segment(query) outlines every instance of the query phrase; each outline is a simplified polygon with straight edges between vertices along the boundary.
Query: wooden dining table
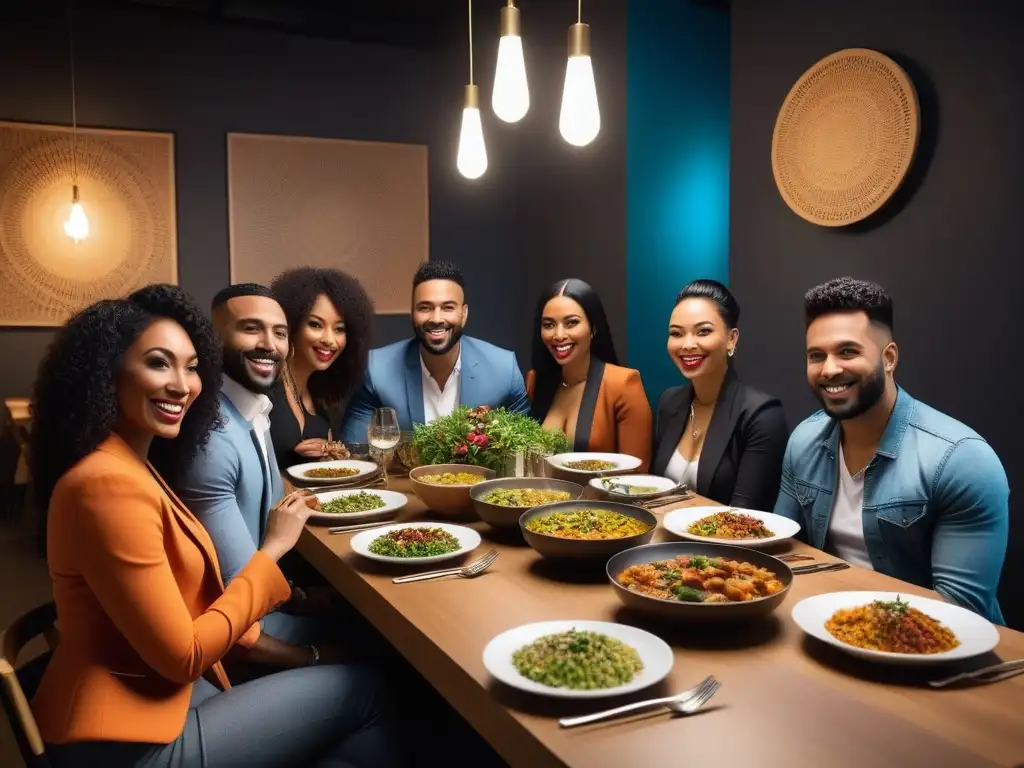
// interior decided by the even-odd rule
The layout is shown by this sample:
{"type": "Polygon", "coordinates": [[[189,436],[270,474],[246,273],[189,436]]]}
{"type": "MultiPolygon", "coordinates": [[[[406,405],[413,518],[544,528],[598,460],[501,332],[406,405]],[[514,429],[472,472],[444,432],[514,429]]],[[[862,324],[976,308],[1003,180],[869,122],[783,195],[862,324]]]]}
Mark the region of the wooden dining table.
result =
{"type": "MultiPolygon", "coordinates": [[[[493,548],[501,555],[483,575],[394,585],[392,578],[417,569],[390,567],[351,552],[352,533],[332,535],[325,526],[308,525],[296,550],[373,625],[511,766],[597,768],[605,766],[700,766],[760,768],[771,766],[1024,766],[1024,675],[998,683],[934,689],[927,682],[965,668],[910,668],[866,663],[803,634],[790,615],[794,605],[806,597],[841,590],[880,590],[935,597],[934,592],[855,566],[842,571],[796,576],[785,602],[768,618],[718,630],[679,623],[663,623],[629,612],[615,595],[602,568],[562,567],[540,557],[515,532],[498,531],[479,521],[464,523],[480,532],[484,543],[467,561],[493,548]],[[546,620],[602,620],[637,626],[658,635],[674,649],[674,667],[664,683],[633,695],[603,700],[560,700],[519,692],[493,680],[483,666],[482,651],[491,638],[515,626],[546,620]],[[571,729],[561,728],[557,718],[594,712],[623,703],[672,694],[693,687],[710,674],[723,685],[706,707],[694,716],[680,716],[663,709],[571,729]]],[[[1024,657],[1024,633],[999,627],[1000,642],[994,653],[973,662],[974,667],[1024,657]]],[[[390,489],[408,493],[409,501],[397,521],[453,521],[425,507],[411,491],[410,480],[391,479],[390,489]]],[[[772,554],[805,553],[824,563],[836,559],[793,540],[769,550],[772,554]]],[[[714,503],[698,497],[656,510],[659,525],[653,541],[671,540],[659,521],[672,509],[714,503]]]]}

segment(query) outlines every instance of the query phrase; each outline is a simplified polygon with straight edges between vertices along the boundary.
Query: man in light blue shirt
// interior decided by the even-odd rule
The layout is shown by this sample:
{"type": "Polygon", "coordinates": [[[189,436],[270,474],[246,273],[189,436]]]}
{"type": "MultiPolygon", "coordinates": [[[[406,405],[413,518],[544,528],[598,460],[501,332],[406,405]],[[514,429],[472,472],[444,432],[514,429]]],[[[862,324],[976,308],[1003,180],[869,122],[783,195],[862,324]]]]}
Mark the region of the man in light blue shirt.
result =
{"type": "Polygon", "coordinates": [[[823,408],[797,426],[790,438],[784,459],[781,489],[774,512],[802,523],[808,543],[853,563],[934,590],[947,599],[1002,624],[1003,620],[996,594],[1007,546],[1009,487],[1004,467],[988,443],[971,428],[909,396],[893,379],[900,353],[893,337],[893,310],[890,296],[877,284],[843,277],[815,287],[805,295],[807,380],[823,408]]]}

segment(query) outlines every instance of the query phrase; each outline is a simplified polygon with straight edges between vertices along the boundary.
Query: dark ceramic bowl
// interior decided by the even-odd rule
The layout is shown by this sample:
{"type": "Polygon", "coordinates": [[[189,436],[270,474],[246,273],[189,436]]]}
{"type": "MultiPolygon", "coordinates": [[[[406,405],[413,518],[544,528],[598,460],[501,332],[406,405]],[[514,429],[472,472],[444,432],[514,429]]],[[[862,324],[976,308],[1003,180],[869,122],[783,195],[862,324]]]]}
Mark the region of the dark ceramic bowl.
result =
{"type": "Polygon", "coordinates": [[[741,547],[697,542],[667,542],[637,547],[618,553],[607,562],[606,573],[617,596],[627,607],[658,618],[705,624],[757,619],[769,615],[785,601],[793,581],[793,572],[785,562],[762,552],[741,547]],[[692,603],[647,596],[631,591],[618,583],[617,576],[630,567],[684,555],[695,556],[700,555],[746,562],[774,573],[784,586],[783,590],[771,596],[743,602],[717,603],[692,603]]]}
{"type": "Polygon", "coordinates": [[[537,507],[522,514],[519,523],[524,539],[533,549],[546,558],[561,560],[603,561],[619,552],[648,543],[652,538],[657,525],[657,518],[648,510],[630,505],[606,501],[581,499],[544,505],[537,507]],[[593,540],[569,539],[529,531],[526,524],[536,518],[559,512],[571,512],[583,509],[597,509],[616,512],[646,523],[649,527],[644,533],[615,539],[593,540]]]}
{"type": "Polygon", "coordinates": [[[571,500],[580,499],[585,489],[576,483],[548,478],[527,477],[525,478],[500,478],[486,481],[472,487],[470,493],[474,508],[479,517],[494,528],[518,528],[520,519],[524,512],[537,507],[511,507],[485,502],[482,498],[493,490],[514,488],[521,489],[548,490],[569,492],[571,500]]]}

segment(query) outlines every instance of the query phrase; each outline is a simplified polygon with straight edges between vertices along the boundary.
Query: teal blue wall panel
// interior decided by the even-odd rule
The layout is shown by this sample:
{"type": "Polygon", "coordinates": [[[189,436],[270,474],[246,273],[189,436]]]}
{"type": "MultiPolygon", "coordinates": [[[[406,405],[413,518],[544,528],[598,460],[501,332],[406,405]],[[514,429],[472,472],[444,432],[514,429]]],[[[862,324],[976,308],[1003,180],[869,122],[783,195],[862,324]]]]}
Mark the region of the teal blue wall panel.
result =
{"type": "Polygon", "coordinates": [[[708,277],[728,282],[729,268],[730,46],[730,27],[728,11],[690,0],[630,0],[628,7],[627,60],[627,326],[629,367],[640,369],[649,398],[655,405],[662,390],[683,380],[665,352],[668,321],[676,292],[691,279],[708,277]]]}

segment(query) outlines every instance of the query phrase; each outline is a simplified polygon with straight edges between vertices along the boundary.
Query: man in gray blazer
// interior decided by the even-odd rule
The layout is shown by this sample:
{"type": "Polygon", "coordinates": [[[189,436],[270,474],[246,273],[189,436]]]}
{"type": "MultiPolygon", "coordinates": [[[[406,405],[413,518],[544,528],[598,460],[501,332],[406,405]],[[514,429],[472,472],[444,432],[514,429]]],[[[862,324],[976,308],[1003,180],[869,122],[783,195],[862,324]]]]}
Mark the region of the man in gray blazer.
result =
{"type": "MultiPolygon", "coordinates": [[[[267,287],[255,284],[239,284],[223,289],[213,300],[212,317],[222,341],[224,378],[219,400],[223,426],[212,432],[208,445],[174,490],[204,526],[214,543],[225,584],[230,581],[246,564],[261,544],[269,511],[283,497],[283,485],[271,441],[269,415],[272,404],[267,394],[276,382],[288,353],[288,329],[285,314],[267,287]]],[[[337,628],[331,616],[293,615],[278,609],[261,620],[263,633],[245,660],[282,667],[306,666],[336,655],[333,647],[325,644],[335,640],[337,628]]]]}

